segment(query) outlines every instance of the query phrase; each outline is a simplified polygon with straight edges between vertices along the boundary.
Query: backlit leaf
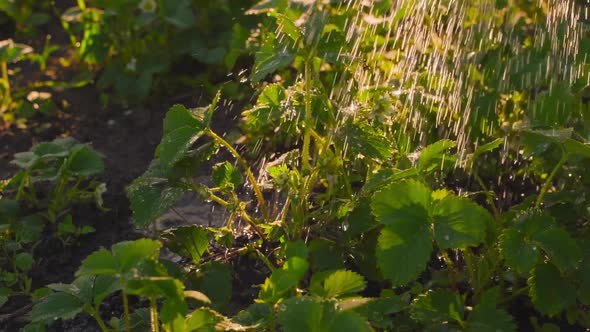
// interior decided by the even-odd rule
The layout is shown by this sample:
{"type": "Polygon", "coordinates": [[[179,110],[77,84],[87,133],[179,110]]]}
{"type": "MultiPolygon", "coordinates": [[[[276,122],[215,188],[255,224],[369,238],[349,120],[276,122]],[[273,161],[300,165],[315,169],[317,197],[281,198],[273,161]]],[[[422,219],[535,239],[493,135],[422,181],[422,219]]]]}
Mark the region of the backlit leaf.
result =
{"type": "Polygon", "coordinates": [[[434,236],[440,248],[444,250],[452,248],[454,249],[465,248],[471,246],[476,246],[482,243],[485,237],[485,232],[489,224],[493,224],[493,218],[485,209],[467,199],[454,196],[448,196],[436,204],[433,214],[434,224],[434,236]]]}
{"type": "Polygon", "coordinates": [[[366,282],[362,276],[354,272],[345,270],[341,270],[334,272],[327,277],[324,282],[325,296],[326,298],[339,297],[344,296],[362,291],[366,286],[366,282]]]}

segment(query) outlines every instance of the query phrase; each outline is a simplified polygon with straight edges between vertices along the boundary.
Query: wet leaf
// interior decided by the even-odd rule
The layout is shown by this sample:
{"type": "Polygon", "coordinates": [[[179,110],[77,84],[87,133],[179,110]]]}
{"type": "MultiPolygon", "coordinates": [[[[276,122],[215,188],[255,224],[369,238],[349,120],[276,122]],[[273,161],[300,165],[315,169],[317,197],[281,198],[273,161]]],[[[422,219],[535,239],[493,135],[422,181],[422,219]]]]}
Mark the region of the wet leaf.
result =
{"type": "Polygon", "coordinates": [[[379,267],[385,277],[391,280],[394,285],[403,285],[417,277],[420,272],[424,270],[432,252],[432,245],[431,224],[428,212],[430,201],[430,190],[420,183],[415,181],[405,181],[399,183],[395,183],[374,194],[371,204],[372,210],[378,221],[386,226],[379,235],[376,252],[379,267]]]}
{"type": "Polygon", "coordinates": [[[251,80],[255,82],[261,81],[268,75],[286,67],[291,64],[294,59],[296,54],[288,46],[279,44],[276,37],[274,35],[270,34],[268,38],[264,41],[263,45],[256,54],[254,68],[251,75],[251,80]]]}
{"type": "Polygon", "coordinates": [[[237,168],[230,163],[226,161],[227,162],[220,163],[213,166],[212,179],[214,184],[218,187],[228,187],[226,186],[238,187],[242,182],[242,178],[240,173],[237,168]]]}
{"type": "Polygon", "coordinates": [[[536,309],[543,314],[550,316],[555,316],[561,313],[568,307],[576,303],[576,291],[573,285],[562,277],[558,269],[550,264],[546,263],[537,265],[532,272],[532,276],[529,278],[528,283],[530,285],[529,294],[536,309]]]}
{"type": "Polygon", "coordinates": [[[485,238],[486,230],[490,224],[494,222],[492,216],[483,208],[467,199],[454,196],[448,196],[436,204],[433,211],[434,227],[434,236],[439,247],[443,250],[452,248],[455,249],[463,249],[472,246],[476,246],[482,243],[485,238]]]}

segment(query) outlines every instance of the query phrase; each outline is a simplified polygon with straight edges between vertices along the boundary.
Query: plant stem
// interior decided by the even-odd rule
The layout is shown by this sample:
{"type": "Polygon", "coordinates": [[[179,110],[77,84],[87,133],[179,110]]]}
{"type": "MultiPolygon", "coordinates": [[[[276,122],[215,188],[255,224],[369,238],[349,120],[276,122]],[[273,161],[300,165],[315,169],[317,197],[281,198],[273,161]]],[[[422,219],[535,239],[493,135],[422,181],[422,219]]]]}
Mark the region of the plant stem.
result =
{"type": "Polygon", "coordinates": [[[111,332],[112,330],[107,327],[105,322],[104,321],[100,316],[98,308],[91,308],[93,309],[88,309],[87,311],[95,320],[103,332],[111,332]]]}
{"type": "Polygon", "coordinates": [[[495,219],[500,221],[500,214],[495,204],[493,195],[492,193],[487,187],[479,175],[475,170],[473,173],[474,177],[479,186],[482,188],[485,193],[488,203],[489,204],[495,219]]]}
{"type": "Polygon", "coordinates": [[[151,328],[151,332],[159,332],[159,328],[158,313],[156,305],[155,299],[150,299],[150,308],[151,328]]]}
{"type": "Polygon", "coordinates": [[[311,76],[310,61],[311,60],[307,59],[304,66],[305,96],[304,94],[305,102],[304,132],[302,154],[302,165],[304,169],[311,169],[311,166],[309,162],[309,154],[311,137],[312,131],[311,122],[312,118],[311,101],[311,76]]]}
{"type": "Polygon", "coordinates": [[[274,272],[276,268],[273,265],[268,259],[259,249],[255,248],[254,250],[255,250],[259,257],[271,272],[274,272]]]}
{"type": "MultiPolygon", "coordinates": [[[[8,76],[8,71],[7,64],[5,61],[1,61],[0,64],[2,79],[3,82],[5,86],[5,95],[3,96],[3,100],[0,106],[5,106],[2,104],[6,104],[7,109],[10,106],[11,102],[11,97],[10,84],[8,76]]],[[[3,107],[0,107],[0,111],[2,111],[3,107]]]]}
{"type": "Polygon", "coordinates": [[[240,212],[240,214],[243,220],[247,222],[255,231],[260,237],[263,241],[266,241],[266,238],[263,232],[251,218],[247,213],[247,212],[242,209],[240,212]]]}
{"type": "Polygon", "coordinates": [[[273,305],[271,309],[270,326],[270,330],[271,332],[275,332],[276,331],[275,314],[275,305],[273,305]]]}
{"type": "Polygon", "coordinates": [[[458,279],[457,275],[457,271],[456,271],[452,260],[448,254],[445,250],[442,250],[443,259],[448,267],[449,271],[449,275],[454,289],[457,290],[458,279]]]}
{"type": "Polygon", "coordinates": [[[85,0],[77,0],[78,7],[82,10],[85,10],[86,9],[86,5],[85,0]]]}
{"type": "Polygon", "coordinates": [[[538,197],[536,201],[535,206],[537,208],[539,208],[542,203],[544,197],[550,188],[553,180],[557,173],[565,163],[570,155],[564,150],[562,150],[562,155],[559,161],[548,177],[544,184],[538,197]]]}
{"type": "Polygon", "coordinates": [[[124,316],[126,328],[126,332],[131,332],[131,325],[130,320],[129,307],[127,295],[126,291],[123,288],[122,292],[124,311],[124,316]]]}
{"type": "Polygon", "coordinates": [[[234,157],[243,168],[252,186],[258,201],[259,206],[262,212],[264,220],[268,220],[269,215],[267,206],[260,188],[255,177],[254,176],[247,163],[241,156],[233,147],[233,146],[226,141],[211,130],[207,129],[205,133],[227,149],[234,157]]]}

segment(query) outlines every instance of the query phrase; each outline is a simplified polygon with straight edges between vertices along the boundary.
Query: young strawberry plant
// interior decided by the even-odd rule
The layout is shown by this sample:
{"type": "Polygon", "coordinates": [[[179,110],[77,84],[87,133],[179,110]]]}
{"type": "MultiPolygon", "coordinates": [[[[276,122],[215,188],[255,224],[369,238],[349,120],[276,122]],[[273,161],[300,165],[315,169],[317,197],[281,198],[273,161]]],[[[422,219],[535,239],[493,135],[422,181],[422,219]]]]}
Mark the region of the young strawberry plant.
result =
{"type": "Polygon", "coordinates": [[[75,226],[69,211],[74,204],[94,202],[98,208],[104,210],[102,203],[102,195],[106,190],[105,184],[90,178],[103,172],[104,166],[101,156],[89,146],[78,142],[71,137],[37,144],[29,151],[16,154],[13,163],[21,169],[15,176],[0,183],[0,225],[2,232],[0,239],[0,247],[3,253],[0,263],[1,286],[3,291],[0,303],[4,304],[10,295],[30,295],[32,282],[27,273],[32,269],[35,263],[35,249],[44,239],[43,234],[48,231],[61,240],[65,245],[82,235],[95,231],[91,226],[75,226]]]}
{"type": "Polygon", "coordinates": [[[233,68],[238,58],[246,52],[245,47],[248,30],[253,23],[243,17],[243,12],[236,6],[208,1],[178,0],[157,1],[153,0],[121,1],[83,0],[77,2],[77,6],[67,9],[61,16],[62,25],[69,34],[72,48],[76,50],[79,60],[90,69],[103,68],[97,83],[101,89],[114,91],[119,101],[135,103],[145,100],[153,91],[161,91],[179,85],[179,79],[172,80],[167,77],[174,65],[181,61],[196,60],[197,65],[202,64],[207,71],[197,78],[187,76],[182,78],[184,85],[209,87],[211,81],[233,68]]]}

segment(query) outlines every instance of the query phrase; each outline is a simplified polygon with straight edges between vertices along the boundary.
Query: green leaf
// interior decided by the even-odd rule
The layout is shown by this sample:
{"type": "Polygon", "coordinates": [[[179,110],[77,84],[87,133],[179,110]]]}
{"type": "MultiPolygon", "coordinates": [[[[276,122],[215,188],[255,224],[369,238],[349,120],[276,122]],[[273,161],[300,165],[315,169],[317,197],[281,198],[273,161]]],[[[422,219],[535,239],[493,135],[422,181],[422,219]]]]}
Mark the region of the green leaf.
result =
{"type": "Polygon", "coordinates": [[[372,198],[371,203],[371,209],[377,220],[384,225],[389,226],[403,221],[409,223],[414,221],[422,223],[429,223],[428,211],[430,207],[431,195],[431,191],[424,184],[411,180],[394,183],[375,193],[372,198]]]}
{"type": "Polygon", "coordinates": [[[119,270],[119,266],[117,260],[113,256],[111,252],[105,249],[101,249],[92,253],[88,256],[82,261],[81,265],[76,274],[78,276],[87,275],[116,274],[119,270]]]}
{"type": "Polygon", "coordinates": [[[94,150],[87,146],[83,146],[74,152],[72,154],[68,159],[68,169],[74,174],[81,176],[89,176],[93,175],[100,174],[104,171],[104,163],[101,156],[94,150]]]}
{"type": "Polygon", "coordinates": [[[161,244],[160,242],[146,238],[137,240],[120,242],[112,246],[112,252],[114,257],[117,261],[119,266],[119,271],[122,273],[126,273],[148,260],[157,260],[160,252],[161,244]]]}
{"type": "Polygon", "coordinates": [[[555,266],[546,263],[537,265],[532,272],[532,274],[528,281],[530,287],[529,294],[536,309],[543,314],[550,316],[558,315],[570,306],[576,304],[576,290],[573,285],[562,277],[559,271],[555,266]]]}
{"type": "Polygon", "coordinates": [[[325,298],[340,297],[359,292],[365,289],[366,285],[365,279],[357,273],[350,271],[344,270],[340,270],[334,272],[327,277],[324,281],[325,298]]]}
{"type": "Polygon", "coordinates": [[[335,317],[331,322],[329,329],[326,331],[333,332],[369,332],[373,330],[369,325],[366,319],[362,317],[354,312],[350,311],[336,313],[335,317]]]}
{"type": "Polygon", "coordinates": [[[482,304],[476,306],[470,316],[469,314],[467,332],[509,332],[516,331],[516,326],[512,317],[505,310],[497,309],[493,306],[482,304]]]}
{"type": "Polygon", "coordinates": [[[380,160],[386,159],[392,157],[393,149],[391,140],[375,131],[375,129],[370,127],[352,124],[344,128],[341,138],[343,142],[346,142],[351,152],[363,155],[368,158],[380,160]]]}
{"type": "Polygon", "coordinates": [[[0,61],[8,63],[18,62],[23,56],[29,53],[33,52],[33,50],[30,46],[23,44],[14,43],[12,39],[8,39],[0,41],[0,61]]]}
{"type": "Polygon", "coordinates": [[[276,71],[284,68],[291,64],[294,59],[296,54],[290,50],[284,45],[280,45],[274,34],[269,34],[269,37],[264,41],[262,46],[255,56],[255,61],[254,68],[251,75],[251,80],[255,82],[261,81],[263,79],[268,75],[276,71]]]}
{"type": "Polygon", "coordinates": [[[124,274],[129,272],[133,269],[138,267],[148,260],[157,260],[161,246],[160,242],[149,239],[140,239],[135,241],[128,241],[120,242],[112,246],[112,252],[104,249],[96,251],[84,259],[76,275],[78,276],[87,275],[107,275],[124,274]]]}
{"type": "Polygon", "coordinates": [[[278,314],[277,319],[283,331],[288,332],[356,332],[372,331],[366,320],[361,317],[352,311],[338,311],[334,302],[328,301],[322,301],[309,297],[304,297],[300,298],[294,297],[284,301],[278,314]]]}
{"type": "Polygon", "coordinates": [[[59,318],[64,319],[69,319],[73,318],[82,311],[84,303],[83,303],[76,297],[68,293],[59,292],[50,295],[42,302],[34,306],[31,312],[31,322],[39,322],[51,320],[52,321],[59,318]]]}
{"type": "Polygon", "coordinates": [[[159,153],[158,155],[163,166],[168,169],[172,168],[176,163],[185,157],[190,148],[204,133],[202,129],[194,127],[184,126],[165,134],[158,148],[159,153]]]}
{"type": "Polygon", "coordinates": [[[223,319],[212,311],[207,309],[197,309],[188,316],[185,326],[187,331],[194,331],[203,332],[216,331],[215,326],[223,319]]]}
{"type": "Polygon", "coordinates": [[[405,284],[418,276],[420,272],[424,270],[432,252],[432,246],[431,225],[428,210],[430,203],[430,190],[420,183],[415,181],[406,181],[395,183],[375,193],[372,199],[371,206],[373,213],[378,221],[386,226],[379,235],[376,252],[379,267],[385,277],[391,280],[395,286],[405,284]]]}
{"type": "Polygon", "coordinates": [[[282,246],[284,249],[284,251],[286,259],[289,259],[294,257],[298,257],[303,259],[307,259],[308,257],[309,251],[305,242],[301,240],[296,240],[298,241],[293,241],[285,242],[282,246]]]}
{"type": "Polygon", "coordinates": [[[184,127],[190,127],[194,128],[203,129],[204,127],[203,123],[193,112],[182,105],[177,104],[172,106],[166,114],[163,125],[163,131],[164,135],[165,135],[177,129],[184,127]]]}
{"type": "Polygon", "coordinates": [[[424,270],[432,252],[432,245],[431,232],[428,224],[420,221],[412,222],[401,221],[395,225],[385,227],[379,235],[376,252],[378,266],[385,277],[391,280],[394,285],[399,286],[404,285],[416,278],[420,272],[424,270]]]}
{"type": "Polygon", "coordinates": [[[565,150],[569,153],[573,155],[578,155],[585,158],[590,158],[590,144],[586,143],[579,142],[575,140],[568,138],[567,138],[564,143],[565,150]]]}
{"type": "Polygon", "coordinates": [[[410,314],[412,318],[417,321],[428,325],[433,324],[441,324],[443,321],[454,320],[461,323],[464,319],[464,305],[462,297],[458,294],[445,290],[439,291],[429,291],[425,294],[420,295],[411,303],[410,314]]]}
{"type": "Polygon", "coordinates": [[[282,327],[284,332],[311,332],[328,331],[327,321],[334,315],[336,310],[334,305],[323,305],[323,303],[317,300],[307,297],[301,298],[291,298],[284,301],[282,307],[277,316],[277,320],[282,327]]]}
{"type": "Polygon", "coordinates": [[[21,221],[16,227],[15,232],[15,237],[18,242],[23,243],[29,243],[34,242],[40,239],[42,234],[45,227],[45,221],[39,216],[35,214],[24,217],[21,221]]]}
{"type": "Polygon", "coordinates": [[[507,228],[502,234],[500,238],[500,249],[507,265],[521,274],[526,274],[534,267],[539,260],[540,254],[538,247],[534,244],[528,241],[525,234],[516,228],[507,228]]]}
{"type": "Polygon", "coordinates": [[[582,257],[582,253],[580,248],[576,242],[567,231],[559,228],[550,228],[534,235],[533,239],[547,254],[549,257],[551,262],[561,270],[572,270],[578,267],[582,257]]]}
{"type": "Polygon", "coordinates": [[[463,249],[472,246],[476,246],[484,242],[486,229],[494,222],[492,216],[485,209],[469,200],[455,196],[447,196],[436,204],[433,214],[434,224],[434,237],[441,250],[450,249],[463,249]]]}
{"type": "Polygon", "coordinates": [[[431,171],[435,169],[441,169],[445,163],[446,164],[453,166],[455,158],[447,153],[447,149],[448,150],[456,146],[455,142],[445,139],[436,142],[430,145],[425,147],[420,153],[418,160],[418,168],[422,171],[431,171]]]}
{"type": "Polygon", "coordinates": [[[157,159],[151,162],[149,169],[142,176],[138,178],[127,188],[127,192],[131,205],[134,223],[140,227],[144,227],[152,223],[158,217],[172,207],[177,200],[185,193],[183,188],[170,186],[167,180],[163,177],[165,172],[162,168],[160,161],[157,159]]]}
{"type": "Polygon", "coordinates": [[[178,228],[168,231],[161,236],[166,241],[165,244],[168,249],[184,257],[191,257],[194,264],[199,264],[202,256],[206,253],[209,246],[209,233],[205,228],[195,225],[178,228]]]}
{"type": "Polygon", "coordinates": [[[538,261],[540,257],[540,251],[539,244],[534,241],[535,235],[547,229],[555,227],[555,222],[552,217],[537,210],[527,210],[518,215],[501,234],[499,244],[500,250],[508,266],[513,269],[522,274],[528,273],[538,261]]]}
{"type": "MultiPolygon", "coordinates": [[[[160,310],[159,311],[159,316],[165,331],[174,332],[181,332],[188,331],[185,329],[186,321],[186,317],[188,310],[188,306],[184,299],[173,297],[164,300],[160,310]]],[[[147,325],[150,326],[150,320],[148,315],[147,325]]],[[[150,330],[149,329],[139,330],[143,331],[150,330]]]]}
{"type": "Polygon", "coordinates": [[[169,299],[183,299],[184,295],[184,284],[176,279],[168,277],[151,277],[147,278],[135,278],[127,281],[126,289],[130,294],[143,296],[150,299],[164,298],[169,299]]]}
{"type": "Polygon", "coordinates": [[[534,210],[530,210],[523,213],[512,221],[512,225],[504,230],[500,238],[500,248],[508,266],[520,273],[527,273],[538,261],[541,255],[540,248],[546,253],[552,263],[562,270],[570,270],[577,267],[582,257],[581,249],[573,238],[564,230],[558,228],[555,221],[551,216],[534,210]]]}
{"type": "Polygon", "coordinates": [[[278,27],[277,30],[291,38],[292,41],[297,42],[301,37],[301,33],[299,29],[291,19],[286,16],[286,15],[274,12],[271,12],[270,15],[276,17],[278,27]]]}
{"type": "Polygon", "coordinates": [[[20,253],[16,255],[15,260],[16,267],[21,271],[26,272],[31,270],[34,262],[33,256],[31,254],[27,253],[20,253]]]}
{"type": "Polygon", "coordinates": [[[95,277],[92,283],[92,294],[95,304],[101,303],[106,297],[115,292],[121,289],[121,284],[119,279],[113,276],[107,275],[100,275],[95,277]]]}
{"type": "Polygon", "coordinates": [[[230,186],[237,187],[242,183],[242,178],[240,172],[230,163],[226,161],[222,163],[217,164],[213,167],[212,178],[214,184],[218,187],[223,187],[230,186]]]}
{"type": "Polygon", "coordinates": [[[260,300],[269,303],[274,303],[280,299],[282,295],[298,284],[308,270],[309,263],[303,258],[295,256],[289,259],[284,263],[283,267],[272,272],[271,276],[267,278],[261,288],[259,296],[260,300]]]}
{"type": "Polygon", "coordinates": [[[282,112],[282,103],[287,97],[285,89],[281,84],[270,84],[264,88],[259,96],[255,105],[252,109],[242,113],[245,117],[244,129],[247,132],[254,135],[262,135],[275,129],[279,124],[282,112]]]}
{"type": "Polygon", "coordinates": [[[205,294],[211,301],[215,309],[221,309],[229,304],[232,294],[232,284],[233,280],[232,275],[232,270],[226,265],[214,262],[207,265],[204,269],[204,276],[199,285],[199,290],[205,294]]]}
{"type": "Polygon", "coordinates": [[[529,105],[527,111],[527,115],[533,125],[540,126],[546,126],[561,127],[568,123],[568,121],[574,109],[574,96],[571,90],[571,84],[561,81],[554,81],[560,83],[552,83],[548,91],[539,93],[529,105]]]}

